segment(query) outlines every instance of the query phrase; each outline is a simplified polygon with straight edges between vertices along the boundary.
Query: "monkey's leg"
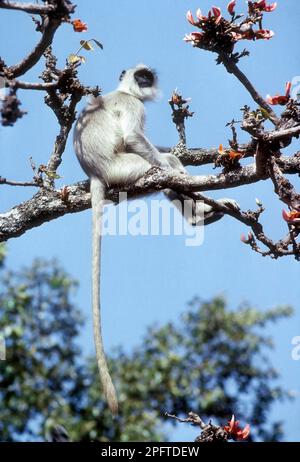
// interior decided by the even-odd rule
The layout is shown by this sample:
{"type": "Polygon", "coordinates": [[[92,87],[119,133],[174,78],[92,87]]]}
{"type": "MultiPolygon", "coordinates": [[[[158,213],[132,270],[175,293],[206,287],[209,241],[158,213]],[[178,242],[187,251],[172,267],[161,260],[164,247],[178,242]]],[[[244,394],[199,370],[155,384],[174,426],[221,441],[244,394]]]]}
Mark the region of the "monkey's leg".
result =
{"type": "Polygon", "coordinates": [[[194,226],[205,225],[210,224],[217,221],[223,217],[223,213],[215,211],[208,205],[201,201],[197,201],[196,194],[193,194],[193,198],[181,193],[179,193],[173,190],[168,189],[163,191],[165,195],[186,219],[190,225],[194,226]]]}
{"type": "Polygon", "coordinates": [[[109,186],[113,186],[115,185],[120,186],[124,185],[124,186],[132,184],[140,178],[151,168],[151,164],[143,158],[137,154],[124,152],[119,154],[115,155],[114,161],[110,163],[107,167],[107,173],[109,186]]]}
{"type": "MultiPolygon", "coordinates": [[[[223,213],[215,211],[208,205],[198,199],[198,201],[196,192],[190,196],[168,189],[163,191],[166,196],[173,204],[186,218],[189,224],[194,225],[203,225],[210,224],[217,221],[223,217],[223,213]]],[[[166,157],[171,168],[178,173],[188,174],[188,173],[177,157],[171,154],[160,154],[166,157]]]]}
{"type": "MultiPolygon", "coordinates": [[[[184,213],[187,220],[191,225],[205,225],[213,223],[221,219],[224,215],[222,212],[215,210],[210,206],[206,204],[197,197],[197,193],[194,193],[190,196],[168,189],[164,191],[166,197],[173,202],[176,208],[182,213],[184,213]]],[[[168,153],[167,154],[161,153],[161,155],[166,157],[171,168],[179,173],[189,174],[188,173],[177,157],[168,153]]],[[[239,205],[235,200],[224,198],[217,201],[231,208],[240,209],[239,205]]]]}

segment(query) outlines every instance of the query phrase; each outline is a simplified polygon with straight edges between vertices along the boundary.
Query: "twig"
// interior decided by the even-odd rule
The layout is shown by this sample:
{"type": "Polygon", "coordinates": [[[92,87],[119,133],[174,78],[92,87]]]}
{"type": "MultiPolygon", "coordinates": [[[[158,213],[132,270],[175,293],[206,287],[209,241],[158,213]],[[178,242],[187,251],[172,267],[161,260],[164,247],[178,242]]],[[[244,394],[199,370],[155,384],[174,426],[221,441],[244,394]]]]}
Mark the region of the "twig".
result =
{"type": "Polygon", "coordinates": [[[181,423],[190,423],[194,425],[198,426],[202,429],[203,429],[207,426],[206,425],[200,417],[196,414],[192,412],[189,412],[188,417],[189,418],[182,419],[184,418],[180,418],[175,415],[165,412],[165,416],[175,420],[181,423]]]}
{"type": "Polygon", "coordinates": [[[0,176],[0,184],[3,184],[13,186],[33,187],[38,187],[39,185],[38,183],[34,182],[22,182],[18,181],[8,180],[7,179],[0,176]]]}
{"type": "Polygon", "coordinates": [[[12,80],[14,81],[8,81],[8,86],[12,88],[22,89],[25,90],[31,90],[48,91],[52,89],[56,89],[59,84],[58,80],[57,82],[43,83],[37,83],[25,82],[17,80],[12,80]]]}
{"type": "Polygon", "coordinates": [[[188,418],[184,419],[179,418],[176,416],[171,414],[165,413],[165,416],[175,420],[182,423],[189,423],[195,426],[199,426],[201,430],[200,435],[196,438],[195,442],[203,443],[204,442],[227,442],[230,437],[229,433],[221,426],[213,425],[210,421],[209,424],[205,424],[201,418],[196,414],[189,411],[188,418]]]}

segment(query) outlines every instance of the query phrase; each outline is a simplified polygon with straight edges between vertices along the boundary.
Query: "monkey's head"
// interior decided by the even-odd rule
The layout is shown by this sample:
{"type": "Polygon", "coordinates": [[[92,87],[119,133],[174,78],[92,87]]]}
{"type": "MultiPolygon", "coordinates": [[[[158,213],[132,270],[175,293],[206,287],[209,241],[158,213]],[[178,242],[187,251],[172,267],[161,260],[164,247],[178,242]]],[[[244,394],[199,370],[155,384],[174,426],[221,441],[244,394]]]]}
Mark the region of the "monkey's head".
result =
{"type": "Polygon", "coordinates": [[[154,70],[143,64],[139,64],[133,68],[127,70],[123,70],[120,76],[120,82],[118,90],[123,92],[128,93],[142,100],[151,100],[156,98],[158,94],[157,81],[158,81],[156,72],[154,70]]]}

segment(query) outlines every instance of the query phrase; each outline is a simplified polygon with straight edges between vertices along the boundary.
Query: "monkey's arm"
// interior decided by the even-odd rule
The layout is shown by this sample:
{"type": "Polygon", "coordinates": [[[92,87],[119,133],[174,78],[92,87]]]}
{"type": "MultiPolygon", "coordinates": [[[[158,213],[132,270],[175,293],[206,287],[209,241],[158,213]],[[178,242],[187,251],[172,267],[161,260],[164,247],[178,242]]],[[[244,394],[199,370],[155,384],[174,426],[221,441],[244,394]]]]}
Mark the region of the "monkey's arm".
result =
{"type": "Polygon", "coordinates": [[[126,150],[128,152],[134,153],[139,155],[152,165],[156,165],[165,168],[170,168],[169,163],[165,156],[160,153],[151,143],[144,134],[144,106],[140,101],[135,98],[130,98],[130,111],[123,111],[121,118],[121,126],[123,133],[123,137],[126,150]]]}
{"type": "Polygon", "coordinates": [[[156,165],[163,168],[170,168],[169,162],[166,157],[160,154],[159,152],[142,133],[133,132],[128,134],[125,141],[126,150],[129,152],[132,152],[139,155],[149,162],[152,165],[156,165]]]}

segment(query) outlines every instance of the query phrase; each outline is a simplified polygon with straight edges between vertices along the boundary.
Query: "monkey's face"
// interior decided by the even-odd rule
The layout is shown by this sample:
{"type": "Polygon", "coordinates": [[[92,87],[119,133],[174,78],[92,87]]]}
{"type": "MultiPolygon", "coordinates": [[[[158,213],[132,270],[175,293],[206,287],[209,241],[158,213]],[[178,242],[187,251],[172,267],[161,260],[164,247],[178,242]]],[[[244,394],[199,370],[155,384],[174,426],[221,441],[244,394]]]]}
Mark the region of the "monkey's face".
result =
{"type": "Polygon", "coordinates": [[[157,79],[156,74],[151,70],[147,68],[142,68],[142,69],[135,71],[134,76],[135,81],[136,81],[140,88],[147,88],[152,87],[154,86],[157,79]]]}
{"type": "Polygon", "coordinates": [[[154,99],[157,95],[157,75],[155,71],[144,65],[140,64],[134,68],[122,71],[119,79],[120,81],[119,90],[124,92],[129,93],[138,98],[144,100],[154,99]]]}

